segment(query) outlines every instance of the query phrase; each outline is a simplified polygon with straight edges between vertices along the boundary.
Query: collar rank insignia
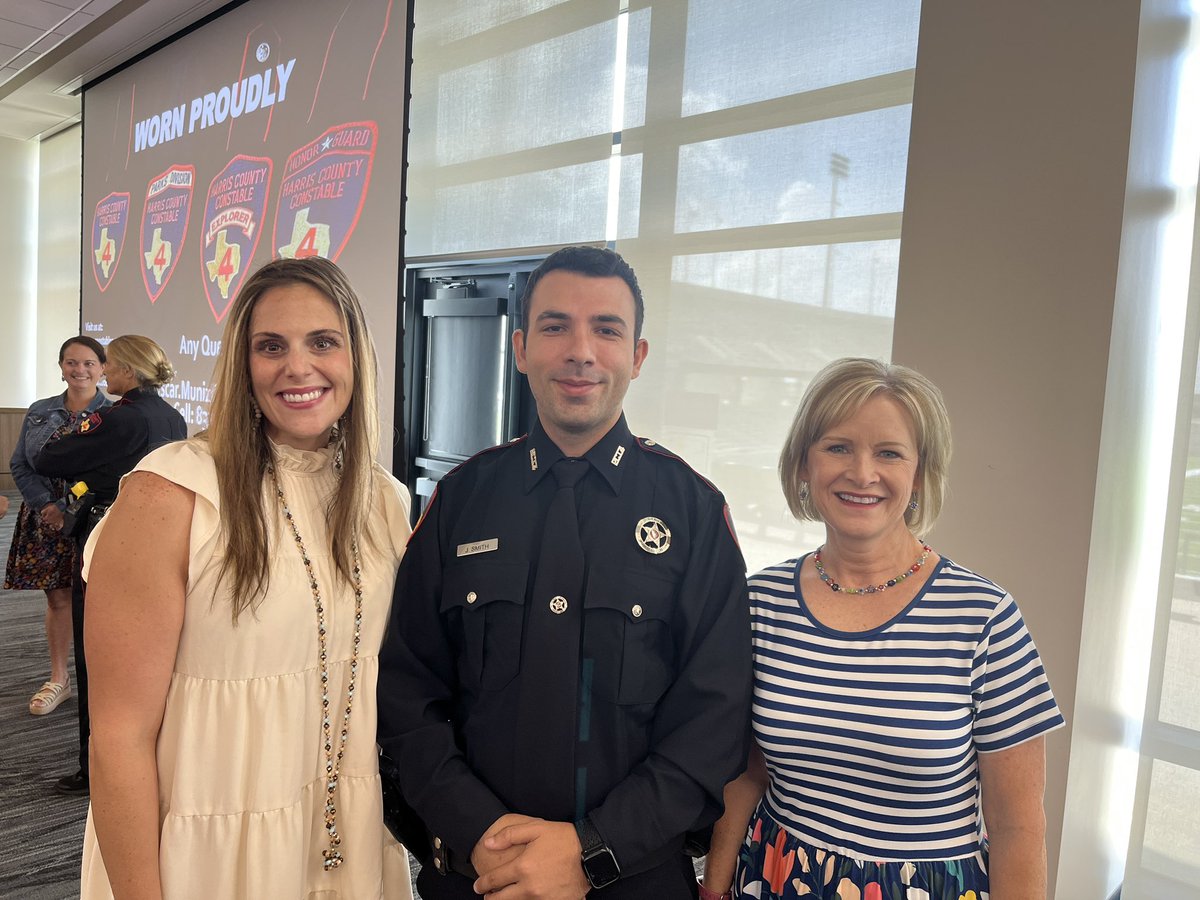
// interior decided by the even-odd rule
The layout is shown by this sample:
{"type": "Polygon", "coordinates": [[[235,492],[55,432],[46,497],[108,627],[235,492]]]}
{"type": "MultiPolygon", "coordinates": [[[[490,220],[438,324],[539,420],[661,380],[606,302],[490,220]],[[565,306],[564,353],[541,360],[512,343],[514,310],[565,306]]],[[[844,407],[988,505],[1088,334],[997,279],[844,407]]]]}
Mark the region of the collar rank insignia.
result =
{"type": "Polygon", "coordinates": [[[537,471],[538,465],[536,449],[531,447],[529,451],[530,467],[531,471],[537,471]]]}
{"type": "Polygon", "coordinates": [[[610,461],[614,467],[619,464],[625,453],[625,446],[618,446],[613,456],[610,461]]]}
{"type": "Polygon", "coordinates": [[[639,547],[648,553],[656,555],[666,552],[670,548],[671,531],[661,519],[651,516],[642,518],[637,524],[635,531],[635,538],[639,547]]]}

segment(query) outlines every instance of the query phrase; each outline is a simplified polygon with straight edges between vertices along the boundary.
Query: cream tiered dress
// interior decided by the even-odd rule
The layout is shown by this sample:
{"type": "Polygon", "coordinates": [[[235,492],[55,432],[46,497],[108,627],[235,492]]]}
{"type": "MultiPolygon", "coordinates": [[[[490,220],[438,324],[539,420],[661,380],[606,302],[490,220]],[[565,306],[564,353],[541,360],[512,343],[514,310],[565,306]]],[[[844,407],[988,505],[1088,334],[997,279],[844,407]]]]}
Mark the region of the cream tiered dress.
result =
{"type": "MultiPolygon", "coordinates": [[[[228,592],[216,584],[224,551],[215,468],[205,442],[195,439],[165,446],[144,458],[134,471],[151,471],[195,493],[184,621],[157,746],[161,827],[159,860],[165,900],[318,900],[360,900],[412,898],[406,853],[383,826],[375,740],[378,655],[390,608],[395,573],[409,533],[407,491],[380,468],[371,517],[377,548],[362,544],[363,617],[358,680],[336,799],[343,865],[325,872],[321,852],[329,846],[324,825],[324,757],[315,605],[304,565],[268,477],[261,498],[275,524],[269,542],[270,588],[259,606],[232,623],[228,592]]],[[[354,587],[338,577],[329,552],[324,512],[338,481],[330,451],[300,451],[276,445],[278,479],[314,568],[325,606],[333,729],[336,742],[345,705],[354,620],[354,587]]],[[[82,897],[88,900],[112,896],[89,810],[83,853],[82,897]]],[[[85,571],[95,544],[95,534],[85,553],[85,571]]]]}

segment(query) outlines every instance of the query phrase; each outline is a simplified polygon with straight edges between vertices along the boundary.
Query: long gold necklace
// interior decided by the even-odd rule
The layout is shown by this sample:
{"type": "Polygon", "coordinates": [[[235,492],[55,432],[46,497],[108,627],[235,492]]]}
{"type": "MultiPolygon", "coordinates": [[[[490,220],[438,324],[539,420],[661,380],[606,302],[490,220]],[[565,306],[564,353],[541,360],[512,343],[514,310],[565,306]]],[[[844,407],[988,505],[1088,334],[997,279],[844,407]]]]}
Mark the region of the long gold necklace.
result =
{"type": "Polygon", "coordinates": [[[325,821],[330,847],[322,851],[324,869],[329,870],[339,867],[345,859],[339,849],[341,840],[336,823],[336,796],[341,763],[348,738],[349,724],[355,692],[361,634],[363,599],[360,557],[356,539],[352,543],[355,608],[353,643],[346,703],[340,733],[340,737],[335,756],[330,713],[329,681],[325,610],[318,583],[309,557],[273,467],[269,463],[268,471],[307,572],[316,610],[319,653],[319,671],[322,693],[322,724],[324,743],[326,788],[325,821]]]}

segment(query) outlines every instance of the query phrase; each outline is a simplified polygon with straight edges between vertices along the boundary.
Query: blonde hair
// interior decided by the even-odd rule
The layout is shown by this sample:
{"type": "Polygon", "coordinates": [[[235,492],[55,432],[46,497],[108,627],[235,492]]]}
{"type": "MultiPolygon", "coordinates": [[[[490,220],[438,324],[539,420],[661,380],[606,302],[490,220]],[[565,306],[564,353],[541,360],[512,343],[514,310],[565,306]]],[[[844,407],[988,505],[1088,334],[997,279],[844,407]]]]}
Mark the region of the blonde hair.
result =
{"type": "Polygon", "coordinates": [[[350,404],[335,429],[337,454],[342,458],[339,484],[326,515],[331,553],[342,576],[351,581],[354,541],[374,544],[373,535],[362,527],[368,520],[375,481],[374,467],[379,445],[376,355],[360,302],[344,273],[332,262],[320,257],[280,259],[265,264],[247,279],[231,306],[214,372],[216,382],[209,428],[200,436],[207,439],[216,467],[220,499],[220,515],[226,542],[226,555],[219,578],[230,577],[233,622],[247,608],[258,604],[269,585],[267,513],[262,502],[245,503],[247,497],[260,497],[272,450],[256,416],[249,367],[251,317],[258,302],[270,289],[297,284],[310,285],[330,300],[337,311],[347,337],[354,375],[350,404]]]}
{"type": "Polygon", "coordinates": [[[949,418],[940,389],[919,373],[906,367],[866,358],[843,358],[829,364],[817,374],[805,393],[787,436],[779,461],[779,474],[785,497],[796,519],[820,521],[819,512],[804,487],[800,472],[805,467],[809,450],[824,434],[856,413],[868,400],[880,395],[892,398],[906,410],[912,422],[917,443],[919,498],[919,509],[905,512],[905,523],[914,534],[923,537],[931,530],[941,510],[948,487],[948,470],[952,450],[949,418]]]}
{"type": "Polygon", "coordinates": [[[119,336],[111,340],[106,349],[108,366],[118,366],[129,370],[141,388],[154,390],[174,379],[176,373],[165,352],[153,339],[142,335],[129,334],[119,336]]]}

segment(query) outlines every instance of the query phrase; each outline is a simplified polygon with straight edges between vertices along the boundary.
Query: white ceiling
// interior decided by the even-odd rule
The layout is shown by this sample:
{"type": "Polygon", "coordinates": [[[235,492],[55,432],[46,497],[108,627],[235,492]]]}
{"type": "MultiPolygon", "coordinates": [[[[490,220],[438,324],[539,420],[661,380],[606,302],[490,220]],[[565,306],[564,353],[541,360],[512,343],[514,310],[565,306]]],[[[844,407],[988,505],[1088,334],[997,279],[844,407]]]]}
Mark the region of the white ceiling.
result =
{"type": "Polygon", "coordinates": [[[146,49],[227,4],[229,0],[0,0],[0,137],[22,140],[43,139],[80,120],[80,88],[146,49]]]}

